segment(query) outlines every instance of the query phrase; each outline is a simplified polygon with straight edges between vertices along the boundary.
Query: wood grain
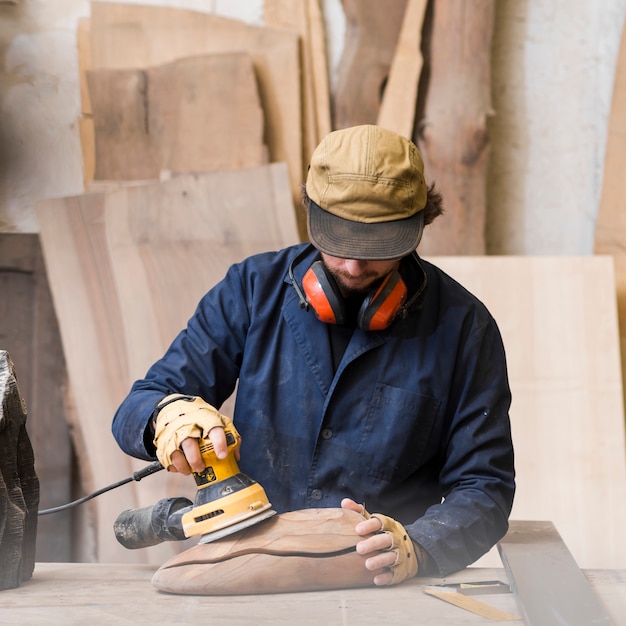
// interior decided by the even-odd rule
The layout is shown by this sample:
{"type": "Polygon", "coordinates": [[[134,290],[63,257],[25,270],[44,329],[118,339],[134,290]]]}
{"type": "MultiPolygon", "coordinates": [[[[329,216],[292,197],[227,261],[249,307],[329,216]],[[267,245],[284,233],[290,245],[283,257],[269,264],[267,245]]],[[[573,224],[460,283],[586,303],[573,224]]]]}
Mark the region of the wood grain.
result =
{"type": "MultiPolygon", "coordinates": [[[[286,164],[274,164],[257,168],[175,176],[167,181],[141,184],[117,185],[112,189],[72,197],[43,200],[37,206],[43,249],[77,411],[76,429],[88,445],[81,458],[84,475],[89,478],[89,492],[122,479],[146,464],[123,455],[111,435],[111,419],[135,379],[143,376],[151,363],[160,356],[189,318],[201,296],[222,277],[229,265],[255,252],[278,248],[298,241],[286,164]]],[[[166,495],[194,496],[195,490],[191,480],[164,472],[108,493],[91,502],[96,514],[97,544],[95,558],[102,561],[137,562],[159,562],[186,547],[167,543],[144,551],[129,552],[116,543],[112,529],[114,519],[125,509],[151,505],[166,495]]]]}

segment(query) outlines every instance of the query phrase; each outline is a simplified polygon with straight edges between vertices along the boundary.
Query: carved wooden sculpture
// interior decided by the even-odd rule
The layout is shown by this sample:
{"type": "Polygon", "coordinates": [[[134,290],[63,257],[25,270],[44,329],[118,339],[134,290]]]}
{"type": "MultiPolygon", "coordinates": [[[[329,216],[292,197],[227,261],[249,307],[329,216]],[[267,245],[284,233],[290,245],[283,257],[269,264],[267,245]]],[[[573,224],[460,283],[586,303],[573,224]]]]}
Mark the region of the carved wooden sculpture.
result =
{"type": "Polygon", "coordinates": [[[13,364],[8,353],[0,349],[0,589],[17,588],[21,581],[29,579],[34,571],[38,505],[39,501],[39,483],[34,467],[34,457],[32,447],[26,429],[26,408],[18,389],[13,364]]]}
{"type": "Polygon", "coordinates": [[[368,571],[364,564],[365,559],[354,550],[359,539],[354,530],[356,524],[365,518],[352,511],[334,508],[293,511],[275,516],[257,525],[228,537],[209,543],[199,544],[175,556],[162,565],[153,576],[152,583],[159,590],[171,593],[197,595],[225,595],[274,593],[371,586],[375,576],[382,571],[368,571]]]}

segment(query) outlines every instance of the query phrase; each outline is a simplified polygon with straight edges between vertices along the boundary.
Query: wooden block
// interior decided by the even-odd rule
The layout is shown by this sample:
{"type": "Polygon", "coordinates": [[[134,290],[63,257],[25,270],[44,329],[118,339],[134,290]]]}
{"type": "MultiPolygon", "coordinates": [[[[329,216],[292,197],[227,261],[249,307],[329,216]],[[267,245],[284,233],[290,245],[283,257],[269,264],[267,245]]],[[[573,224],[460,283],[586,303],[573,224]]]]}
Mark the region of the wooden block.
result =
{"type": "Polygon", "coordinates": [[[360,538],[354,531],[355,526],[365,518],[354,511],[334,508],[314,508],[276,515],[235,535],[209,543],[201,543],[174,557],[160,567],[153,577],[152,583],[157,589],[171,593],[209,595],[230,595],[276,593],[373,586],[373,578],[384,570],[369,571],[365,566],[365,558],[356,552],[356,543],[360,538]]]}
{"type": "MultiPolygon", "coordinates": [[[[487,305],[501,329],[507,354],[512,396],[511,418],[516,458],[517,488],[511,520],[537,519],[550,520],[556,525],[581,568],[613,568],[626,566],[626,543],[622,535],[626,524],[626,455],[613,265],[611,257],[487,257],[433,257],[433,261],[476,295],[487,305]]],[[[482,566],[493,561],[478,561],[482,566]]]]}
{"type": "Polygon", "coordinates": [[[0,350],[0,564],[0,590],[18,587],[20,583],[31,578],[35,564],[35,549],[37,526],[37,514],[39,499],[39,482],[34,467],[34,457],[31,443],[26,428],[27,413],[25,404],[18,387],[14,366],[8,353],[4,350],[0,350]]]}
{"type": "MultiPolygon", "coordinates": [[[[254,253],[298,242],[286,164],[274,164],[257,168],[181,175],[162,182],[122,185],[112,190],[41,201],[37,209],[45,258],[65,352],[71,388],[75,398],[78,420],[73,426],[89,444],[88,453],[82,460],[84,475],[90,477],[90,491],[121,480],[147,464],[124,455],[111,436],[111,418],[135,379],[140,377],[186,324],[202,295],[221,278],[230,264],[254,253]]],[[[112,522],[123,510],[149,505],[168,495],[194,497],[195,486],[189,478],[164,472],[108,493],[92,501],[97,517],[97,561],[159,562],[190,545],[167,543],[147,550],[127,551],[115,541],[112,522]]]]}
{"type": "Polygon", "coordinates": [[[252,61],[246,53],[197,55],[152,68],[119,70],[112,69],[88,70],[87,77],[92,104],[95,145],[95,179],[106,180],[158,179],[162,170],[199,171],[253,167],[268,163],[267,150],[263,142],[263,116],[252,61]]]}

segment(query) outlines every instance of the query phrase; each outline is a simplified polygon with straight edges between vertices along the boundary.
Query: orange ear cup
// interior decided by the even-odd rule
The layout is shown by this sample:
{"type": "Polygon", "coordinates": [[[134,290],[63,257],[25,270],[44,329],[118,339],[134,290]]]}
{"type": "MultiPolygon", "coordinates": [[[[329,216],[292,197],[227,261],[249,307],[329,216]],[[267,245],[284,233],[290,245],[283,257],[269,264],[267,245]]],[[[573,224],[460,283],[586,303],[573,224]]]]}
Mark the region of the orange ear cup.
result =
{"type": "Polygon", "coordinates": [[[342,297],[334,280],[326,271],[321,261],[315,261],[306,273],[303,278],[302,284],[307,301],[314,311],[320,321],[330,324],[344,324],[346,315],[342,297]]]}
{"type": "Polygon", "coordinates": [[[358,322],[359,327],[365,330],[382,330],[387,328],[391,325],[407,297],[407,287],[398,271],[391,271],[375,291],[366,297],[359,311],[358,322]]]}

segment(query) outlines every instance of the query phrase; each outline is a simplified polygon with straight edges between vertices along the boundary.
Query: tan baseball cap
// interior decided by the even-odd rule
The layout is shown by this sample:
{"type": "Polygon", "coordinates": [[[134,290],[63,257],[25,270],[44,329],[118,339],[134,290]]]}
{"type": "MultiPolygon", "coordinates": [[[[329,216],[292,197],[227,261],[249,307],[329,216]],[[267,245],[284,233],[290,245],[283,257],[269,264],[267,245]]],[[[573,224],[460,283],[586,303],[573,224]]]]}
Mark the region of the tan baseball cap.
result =
{"type": "Polygon", "coordinates": [[[331,132],[321,142],[312,155],[306,182],[306,191],[310,201],[308,213],[308,231],[311,242],[322,252],[341,258],[368,260],[382,260],[402,258],[417,249],[423,230],[423,209],[426,204],[427,194],[422,157],[415,144],[399,134],[374,125],[361,125],[331,132]]]}

